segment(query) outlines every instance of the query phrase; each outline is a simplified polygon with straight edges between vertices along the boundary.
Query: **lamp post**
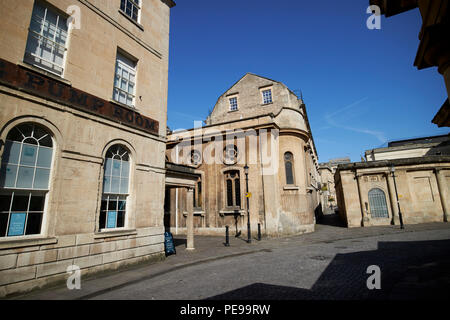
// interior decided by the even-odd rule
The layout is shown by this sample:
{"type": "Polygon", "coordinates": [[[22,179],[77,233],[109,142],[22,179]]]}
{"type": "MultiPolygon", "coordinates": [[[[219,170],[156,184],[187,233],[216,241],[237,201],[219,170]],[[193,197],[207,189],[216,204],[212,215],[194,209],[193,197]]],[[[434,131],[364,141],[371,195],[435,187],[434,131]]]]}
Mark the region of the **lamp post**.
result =
{"type": "Polygon", "coordinates": [[[247,216],[247,226],[248,238],[247,242],[250,243],[251,243],[251,234],[250,223],[249,204],[249,200],[248,181],[248,174],[249,168],[247,164],[244,167],[244,171],[246,178],[246,190],[247,216]]]}
{"type": "Polygon", "coordinates": [[[400,225],[401,229],[404,229],[403,221],[399,201],[397,190],[396,182],[395,177],[395,169],[394,165],[391,165],[390,170],[391,171],[394,183],[394,185],[396,197],[398,207],[399,215],[400,225]]]}

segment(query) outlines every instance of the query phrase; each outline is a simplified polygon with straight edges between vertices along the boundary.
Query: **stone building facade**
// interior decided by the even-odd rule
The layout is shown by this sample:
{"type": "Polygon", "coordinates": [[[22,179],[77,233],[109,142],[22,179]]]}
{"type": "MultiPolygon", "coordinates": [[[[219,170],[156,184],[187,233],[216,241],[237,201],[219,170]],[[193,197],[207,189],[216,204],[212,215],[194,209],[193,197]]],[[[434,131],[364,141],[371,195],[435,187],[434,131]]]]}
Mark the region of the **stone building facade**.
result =
{"type": "Polygon", "coordinates": [[[450,155],[450,134],[442,135],[402,140],[398,140],[389,142],[387,147],[372,149],[365,151],[365,155],[366,161],[387,160],[419,157],[437,155],[450,155]]]}
{"type": "Polygon", "coordinates": [[[335,174],[335,183],[340,217],[346,222],[348,227],[355,227],[379,225],[400,224],[399,206],[404,224],[410,224],[448,221],[450,206],[450,156],[426,156],[422,157],[354,163],[339,165],[335,174]]]}
{"type": "Polygon", "coordinates": [[[27,290],[67,279],[66,269],[73,264],[79,267],[82,275],[151,259],[161,259],[164,251],[163,217],[168,71],[170,8],[175,5],[171,0],[110,0],[23,0],[18,1],[2,1],[2,18],[0,22],[0,153],[2,161],[0,180],[0,296],[27,290]]]}
{"type": "Polygon", "coordinates": [[[248,212],[249,208],[251,232],[255,235],[259,223],[263,235],[274,236],[314,231],[315,215],[320,209],[319,189],[320,181],[316,151],[303,101],[283,84],[277,81],[248,73],[219,97],[213,110],[206,120],[204,126],[200,124],[191,130],[175,132],[169,135],[166,154],[168,162],[188,166],[194,174],[198,175],[198,180],[193,190],[176,188],[166,189],[166,227],[176,234],[186,232],[186,222],[188,215],[188,207],[193,206],[193,218],[196,234],[211,234],[224,235],[225,226],[229,226],[232,234],[247,234],[248,212]],[[246,180],[246,167],[248,167],[248,194],[246,180]]]}

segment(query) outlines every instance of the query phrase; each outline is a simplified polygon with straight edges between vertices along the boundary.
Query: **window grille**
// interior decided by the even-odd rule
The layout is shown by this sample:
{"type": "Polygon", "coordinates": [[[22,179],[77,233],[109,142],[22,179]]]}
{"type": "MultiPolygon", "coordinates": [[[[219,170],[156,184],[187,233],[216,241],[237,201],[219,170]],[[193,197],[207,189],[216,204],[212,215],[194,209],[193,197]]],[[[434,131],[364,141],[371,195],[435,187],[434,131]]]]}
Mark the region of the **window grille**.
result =
{"type": "Polygon", "coordinates": [[[263,90],[262,92],[263,98],[263,104],[273,103],[272,102],[272,94],[271,89],[267,90],[263,90]]]}
{"type": "Polygon", "coordinates": [[[381,189],[375,188],[370,190],[368,194],[369,198],[370,212],[372,217],[375,218],[387,218],[388,216],[388,211],[386,202],[386,198],[384,193],[381,189]]]}

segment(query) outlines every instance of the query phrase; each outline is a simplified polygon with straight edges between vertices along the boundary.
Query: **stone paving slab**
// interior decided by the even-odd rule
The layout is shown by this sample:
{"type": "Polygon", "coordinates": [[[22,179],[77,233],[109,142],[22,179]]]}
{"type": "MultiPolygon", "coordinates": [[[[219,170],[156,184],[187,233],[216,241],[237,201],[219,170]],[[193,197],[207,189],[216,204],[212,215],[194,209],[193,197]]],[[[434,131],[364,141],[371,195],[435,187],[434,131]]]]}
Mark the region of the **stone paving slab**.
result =
{"type": "Polygon", "coordinates": [[[104,292],[112,291],[136,282],[150,279],[169,272],[194,265],[237,256],[267,251],[288,244],[297,244],[329,243],[340,240],[349,239],[358,239],[363,242],[365,237],[370,237],[389,234],[429,230],[450,229],[450,223],[431,223],[405,226],[403,230],[398,226],[382,226],[363,228],[345,228],[340,225],[336,216],[327,216],[316,227],[316,231],[312,233],[282,238],[265,238],[260,241],[253,239],[251,244],[247,243],[245,233],[240,238],[230,237],[230,247],[224,247],[225,237],[201,236],[195,236],[195,250],[191,251],[185,250],[185,237],[174,235],[177,254],[169,256],[163,261],[138,265],[85,278],[81,282],[82,290],[68,290],[64,284],[35,291],[24,295],[14,297],[10,299],[86,299],[104,292]]]}

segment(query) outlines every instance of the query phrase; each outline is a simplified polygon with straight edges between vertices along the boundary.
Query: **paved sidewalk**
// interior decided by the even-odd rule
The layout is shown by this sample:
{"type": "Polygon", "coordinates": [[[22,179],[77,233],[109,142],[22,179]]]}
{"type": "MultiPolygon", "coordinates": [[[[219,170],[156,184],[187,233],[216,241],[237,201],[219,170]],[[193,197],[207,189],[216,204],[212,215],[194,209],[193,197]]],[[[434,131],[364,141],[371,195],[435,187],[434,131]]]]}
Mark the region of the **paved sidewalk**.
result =
{"type": "Polygon", "coordinates": [[[64,284],[54,287],[34,291],[24,295],[11,298],[12,299],[87,299],[109,291],[118,289],[134,283],[153,278],[186,267],[211,261],[242,255],[267,251],[288,244],[297,244],[328,243],[339,240],[362,238],[390,234],[429,230],[450,229],[450,223],[431,223],[415,225],[407,225],[403,231],[399,226],[387,226],[349,229],[342,226],[335,215],[326,217],[317,225],[314,233],[281,238],[264,239],[258,242],[255,238],[250,245],[246,240],[246,231],[239,239],[230,234],[230,247],[224,247],[225,237],[195,236],[195,251],[185,251],[185,238],[181,236],[174,236],[177,254],[167,257],[164,261],[142,264],[98,275],[82,278],[81,285],[81,290],[68,290],[64,284]]]}

